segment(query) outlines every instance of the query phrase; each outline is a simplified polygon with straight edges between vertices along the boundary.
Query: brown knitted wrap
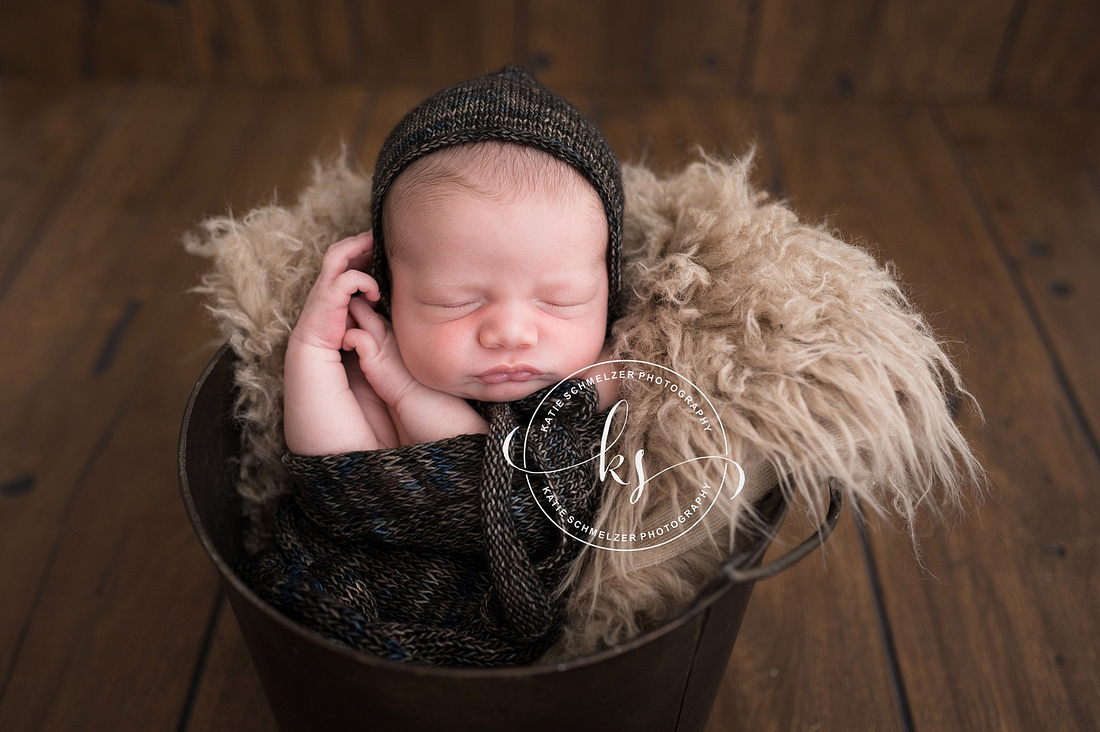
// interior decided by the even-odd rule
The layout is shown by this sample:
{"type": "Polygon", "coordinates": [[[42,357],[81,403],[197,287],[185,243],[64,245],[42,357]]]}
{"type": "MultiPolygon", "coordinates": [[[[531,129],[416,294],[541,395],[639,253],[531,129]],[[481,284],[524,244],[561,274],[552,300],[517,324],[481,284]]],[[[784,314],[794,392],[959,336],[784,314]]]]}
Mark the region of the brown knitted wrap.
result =
{"type": "Polygon", "coordinates": [[[582,545],[564,534],[565,517],[548,511],[546,494],[570,508],[571,520],[592,524],[601,493],[591,456],[598,453],[604,423],[595,386],[583,381],[569,381],[513,402],[474,402],[489,424],[488,435],[462,435],[435,442],[386,449],[317,456],[284,455],[283,461],[297,489],[281,501],[275,515],[272,547],[238,561],[233,569],[260,597],[292,620],[341,645],[386,658],[427,665],[486,666],[532,664],[556,641],[564,622],[564,598],[554,594],[582,545]],[[544,399],[561,405],[551,427],[526,431],[535,411],[544,399]],[[518,427],[524,430],[505,456],[506,437],[518,427]],[[528,477],[511,465],[526,465],[536,473],[528,477]]]}
{"type": "Polygon", "coordinates": [[[619,314],[620,267],[624,197],[620,166],[606,138],[586,116],[566,100],[544,87],[525,68],[510,66],[442,90],[419,104],[399,122],[382,146],[375,168],[372,189],[372,216],[374,240],[373,274],[381,290],[381,308],[388,313],[390,282],[382,229],[382,211],[385,198],[396,177],[413,162],[441,148],[472,142],[495,141],[511,142],[540,149],[572,165],[591,183],[603,202],[609,226],[608,274],[609,278],[608,328],[619,314]]]}

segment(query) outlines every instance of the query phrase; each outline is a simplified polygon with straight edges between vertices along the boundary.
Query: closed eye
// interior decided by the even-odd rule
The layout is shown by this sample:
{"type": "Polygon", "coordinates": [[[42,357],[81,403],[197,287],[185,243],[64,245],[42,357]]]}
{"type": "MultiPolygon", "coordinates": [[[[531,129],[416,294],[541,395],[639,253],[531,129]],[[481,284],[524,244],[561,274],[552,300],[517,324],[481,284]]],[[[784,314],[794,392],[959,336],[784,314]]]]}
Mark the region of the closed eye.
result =
{"type": "Polygon", "coordinates": [[[577,308],[585,303],[557,302],[545,302],[544,305],[551,309],[565,311],[577,308]]]}
{"type": "Polygon", "coordinates": [[[471,312],[477,308],[480,302],[476,300],[466,301],[448,301],[420,300],[422,305],[433,309],[450,313],[461,314],[467,312],[471,312]]]}

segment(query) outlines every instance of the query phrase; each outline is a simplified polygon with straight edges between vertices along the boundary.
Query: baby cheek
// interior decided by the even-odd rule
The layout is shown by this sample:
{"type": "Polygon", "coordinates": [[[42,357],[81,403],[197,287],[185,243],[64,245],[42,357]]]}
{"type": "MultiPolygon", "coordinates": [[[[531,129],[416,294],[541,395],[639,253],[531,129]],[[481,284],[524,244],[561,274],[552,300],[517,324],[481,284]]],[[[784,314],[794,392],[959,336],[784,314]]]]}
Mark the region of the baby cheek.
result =
{"type": "Polygon", "coordinates": [[[427,328],[417,333],[408,333],[409,347],[401,349],[410,373],[421,383],[432,388],[447,389],[462,373],[464,350],[461,335],[456,328],[444,325],[427,328]]]}
{"type": "Polygon", "coordinates": [[[563,324],[555,330],[553,337],[555,343],[560,352],[560,356],[571,371],[587,367],[598,361],[604,343],[605,323],[593,323],[575,324],[563,324]]]}

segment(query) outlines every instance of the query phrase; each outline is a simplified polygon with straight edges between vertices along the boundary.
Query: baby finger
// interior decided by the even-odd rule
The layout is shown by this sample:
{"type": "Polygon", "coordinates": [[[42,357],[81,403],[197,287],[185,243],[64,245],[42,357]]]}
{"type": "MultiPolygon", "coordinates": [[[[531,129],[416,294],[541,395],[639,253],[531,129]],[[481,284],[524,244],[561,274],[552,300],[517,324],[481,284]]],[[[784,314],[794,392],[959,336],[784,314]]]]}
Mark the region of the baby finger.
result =
{"type": "Polygon", "coordinates": [[[361,246],[365,247],[364,251],[353,257],[349,262],[348,268],[351,268],[369,272],[373,258],[373,233],[368,231],[355,238],[361,241],[361,246]]]}
{"type": "Polygon", "coordinates": [[[358,292],[362,292],[369,301],[377,301],[380,295],[378,284],[372,276],[359,270],[349,269],[338,276],[334,282],[334,287],[336,291],[345,296],[352,297],[358,292]]]}
{"type": "Polygon", "coordinates": [[[331,280],[350,268],[355,259],[370,251],[373,246],[373,236],[368,232],[344,239],[331,245],[323,256],[319,279],[331,280]]]}
{"type": "Polygon", "coordinates": [[[377,357],[380,352],[380,348],[377,341],[370,334],[363,330],[353,328],[346,331],[343,340],[343,350],[351,351],[355,351],[361,361],[371,361],[377,357]]]}
{"type": "Polygon", "coordinates": [[[349,305],[349,312],[356,321],[359,327],[368,332],[379,341],[383,340],[386,336],[388,328],[384,319],[376,312],[361,298],[353,298],[349,305]]]}

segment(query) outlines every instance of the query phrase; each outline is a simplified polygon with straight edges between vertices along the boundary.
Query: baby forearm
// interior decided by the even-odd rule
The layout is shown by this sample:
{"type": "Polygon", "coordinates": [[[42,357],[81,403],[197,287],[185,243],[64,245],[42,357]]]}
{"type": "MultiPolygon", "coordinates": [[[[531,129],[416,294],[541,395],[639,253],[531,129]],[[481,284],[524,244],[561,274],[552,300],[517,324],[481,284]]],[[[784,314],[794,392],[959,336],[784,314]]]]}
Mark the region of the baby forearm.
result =
{"type": "Polygon", "coordinates": [[[418,384],[393,405],[409,441],[414,444],[430,442],[466,434],[488,433],[488,424],[465,400],[418,384]]]}
{"type": "Polygon", "coordinates": [[[349,386],[347,376],[338,351],[320,348],[300,342],[292,338],[287,349],[284,378],[284,430],[287,450],[300,455],[321,455],[375,449],[379,446],[376,436],[368,424],[361,408],[349,386]]]}

